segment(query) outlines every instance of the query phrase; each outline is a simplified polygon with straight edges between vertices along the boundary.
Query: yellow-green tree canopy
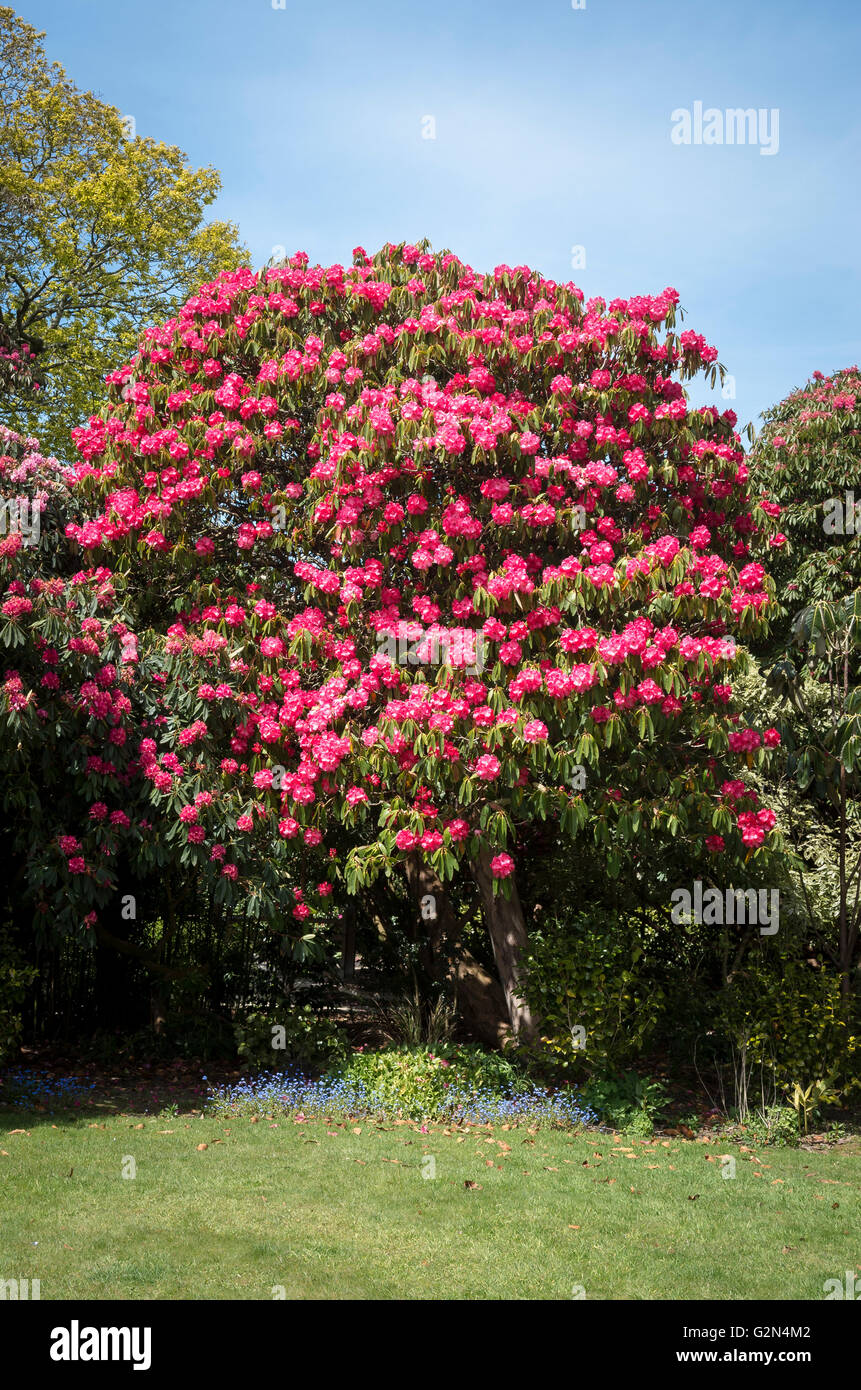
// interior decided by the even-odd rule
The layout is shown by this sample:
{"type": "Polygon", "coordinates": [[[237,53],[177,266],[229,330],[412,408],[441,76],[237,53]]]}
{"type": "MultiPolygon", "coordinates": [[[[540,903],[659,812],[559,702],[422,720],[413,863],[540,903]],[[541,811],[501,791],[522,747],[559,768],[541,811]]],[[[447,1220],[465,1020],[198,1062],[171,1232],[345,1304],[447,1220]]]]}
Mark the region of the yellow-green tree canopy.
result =
{"type": "Polygon", "coordinates": [[[4,417],[9,425],[39,434],[47,451],[69,455],[69,431],[92,411],[102,395],[104,374],[134,351],[142,325],[171,315],[195,286],[247,258],[233,223],[204,221],[204,212],[220,191],[220,176],[213,167],[194,169],[181,149],[135,135],[133,123],[115,108],[73,85],[59,64],[47,62],[39,33],[7,7],[0,7],[0,342],[8,355],[16,351],[18,371],[9,369],[10,355],[0,378],[4,417]]]}

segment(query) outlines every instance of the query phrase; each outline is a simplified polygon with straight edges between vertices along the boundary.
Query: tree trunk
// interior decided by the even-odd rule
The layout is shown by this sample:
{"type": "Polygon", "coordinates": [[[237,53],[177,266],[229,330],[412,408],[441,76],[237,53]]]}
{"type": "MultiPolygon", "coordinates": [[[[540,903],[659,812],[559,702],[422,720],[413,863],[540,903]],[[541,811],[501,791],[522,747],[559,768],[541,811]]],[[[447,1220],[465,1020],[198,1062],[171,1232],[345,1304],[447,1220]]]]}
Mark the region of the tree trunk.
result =
{"type": "Polygon", "coordinates": [[[406,869],[408,884],[421,913],[426,936],[423,964],[433,979],[449,981],[453,986],[458,1010],[466,1026],[479,1042],[499,1048],[510,1034],[508,1011],[504,994],[499,984],[459,941],[459,926],[450,898],[437,875],[425,862],[420,853],[414,851],[407,856],[406,869]]]}
{"type": "Polygon", "coordinates": [[[356,956],[356,930],[355,907],[351,901],[347,906],[343,920],[342,949],[342,966],[341,973],[343,981],[351,981],[355,978],[356,956]]]}
{"type": "Polygon", "coordinates": [[[512,1032],[523,1041],[531,1041],[535,1035],[535,1025],[528,1005],[522,997],[520,990],[522,981],[522,961],[528,945],[527,931],[514,877],[509,879],[510,895],[507,899],[501,892],[493,895],[494,880],[491,869],[491,850],[485,845],[471,867],[481,896],[485,920],[493,949],[497,970],[504,993],[512,1032]]]}
{"type": "Polygon", "coordinates": [[[163,980],[157,979],[152,982],[150,996],[151,1018],[151,1026],[156,1035],[160,1035],[164,1032],[169,1006],[169,989],[163,980]]]}

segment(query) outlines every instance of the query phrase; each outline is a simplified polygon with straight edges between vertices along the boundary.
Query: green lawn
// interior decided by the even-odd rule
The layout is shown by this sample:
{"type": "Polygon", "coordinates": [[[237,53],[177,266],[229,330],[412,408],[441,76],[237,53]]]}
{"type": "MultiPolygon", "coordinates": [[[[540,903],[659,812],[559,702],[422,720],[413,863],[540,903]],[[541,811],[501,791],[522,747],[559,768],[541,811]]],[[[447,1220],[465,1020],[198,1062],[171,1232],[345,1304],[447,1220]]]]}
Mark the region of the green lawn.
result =
{"type": "Polygon", "coordinates": [[[588,1298],[823,1299],[823,1282],[861,1268],[861,1157],[842,1151],[756,1150],[756,1157],[724,1142],[652,1141],[500,1128],[422,1133],[414,1126],[222,1120],[190,1115],[165,1120],[133,1116],[68,1120],[0,1111],[0,1278],[40,1278],[42,1298],[270,1299],[281,1285],[287,1298],[534,1298],[569,1299],[578,1285],[588,1298]],[[729,1152],[736,1158],[736,1178],[723,1179],[719,1155],[729,1152]],[[137,1176],[124,1179],[123,1167],[131,1156],[137,1176]]]}

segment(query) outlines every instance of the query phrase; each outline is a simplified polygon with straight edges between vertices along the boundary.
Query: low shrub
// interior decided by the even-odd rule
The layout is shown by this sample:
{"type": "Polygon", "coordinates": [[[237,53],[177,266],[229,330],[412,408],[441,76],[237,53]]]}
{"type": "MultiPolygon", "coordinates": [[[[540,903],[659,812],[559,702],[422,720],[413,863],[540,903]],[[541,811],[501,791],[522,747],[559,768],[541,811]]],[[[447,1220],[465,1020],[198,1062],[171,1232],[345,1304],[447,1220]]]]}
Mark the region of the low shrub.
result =
{"type": "MultiPolygon", "coordinates": [[[[645,1051],[664,1014],[666,1002],[661,985],[648,964],[641,941],[631,932],[628,922],[614,912],[571,913],[530,933],[530,949],[525,965],[529,1002],[541,1021],[541,1044],[546,1060],[556,1069],[579,1077],[596,1058],[615,1068],[628,1064],[645,1051]]],[[[649,943],[659,934],[651,927],[644,934],[649,943]]]]}
{"type": "Polygon", "coordinates": [[[661,1082],[645,1080],[632,1071],[622,1073],[599,1073],[594,1075],[583,1089],[583,1100],[602,1122],[616,1129],[644,1137],[653,1133],[655,1121],[669,1097],[661,1082]]]}
{"type": "Polygon", "coordinates": [[[349,1049],[344,1032],[335,1023],[320,1016],[309,1004],[284,1010],[280,1016],[260,1011],[251,1011],[234,1023],[236,1050],[241,1061],[251,1067],[266,1068],[279,1061],[318,1067],[346,1057],[349,1049]]]}
{"type": "Polygon", "coordinates": [[[790,1106],[778,1105],[750,1111],[743,1126],[745,1135],[757,1144],[781,1146],[796,1146],[800,1139],[800,1129],[799,1116],[796,1110],[790,1106]]]}

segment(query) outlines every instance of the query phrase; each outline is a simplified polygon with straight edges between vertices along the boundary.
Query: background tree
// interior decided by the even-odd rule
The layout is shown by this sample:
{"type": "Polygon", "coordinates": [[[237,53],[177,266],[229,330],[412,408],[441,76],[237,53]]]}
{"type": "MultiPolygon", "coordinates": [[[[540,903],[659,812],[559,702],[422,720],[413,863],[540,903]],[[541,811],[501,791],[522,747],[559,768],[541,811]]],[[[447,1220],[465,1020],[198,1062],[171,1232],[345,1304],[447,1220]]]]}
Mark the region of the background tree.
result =
{"type": "Polygon", "coordinates": [[[770,693],[753,701],[762,711],[768,709],[782,731],[782,756],[774,766],[773,792],[783,804],[813,951],[826,958],[839,970],[844,1021],[849,1025],[857,981],[861,919],[861,833],[859,783],[861,767],[861,395],[861,375],[855,366],[825,377],[821,372],[765,414],[765,425],[750,458],[755,477],[781,505],[781,522],[789,541],[772,560],[785,606],[767,641],[754,642],[770,693]]]}
{"type": "Polygon", "coordinates": [[[92,94],[79,91],[57,63],[48,63],[41,44],[42,35],[5,7],[0,7],[0,279],[0,391],[5,391],[4,416],[8,424],[39,435],[46,451],[68,457],[70,427],[85,417],[102,395],[104,373],[133,348],[145,323],[168,316],[195,287],[221,269],[239,264],[244,254],[232,223],[204,222],[204,211],[216,198],[221,182],[214,168],[193,169],[181,149],[134,135],[133,122],[92,94]],[[38,393],[20,364],[27,356],[35,358],[38,393]],[[12,351],[19,354],[15,373],[7,369],[12,351]]]}
{"type": "Polygon", "coordinates": [[[861,375],[855,366],[827,376],[815,371],[810,381],[763,414],[764,424],[750,455],[750,465],[759,484],[780,508],[780,525],[788,543],[770,551],[768,563],[784,607],[783,617],[773,613],[768,642],[755,644],[762,653],[782,651],[791,639],[793,622],[804,605],[849,595],[861,586],[861,375]]]}

